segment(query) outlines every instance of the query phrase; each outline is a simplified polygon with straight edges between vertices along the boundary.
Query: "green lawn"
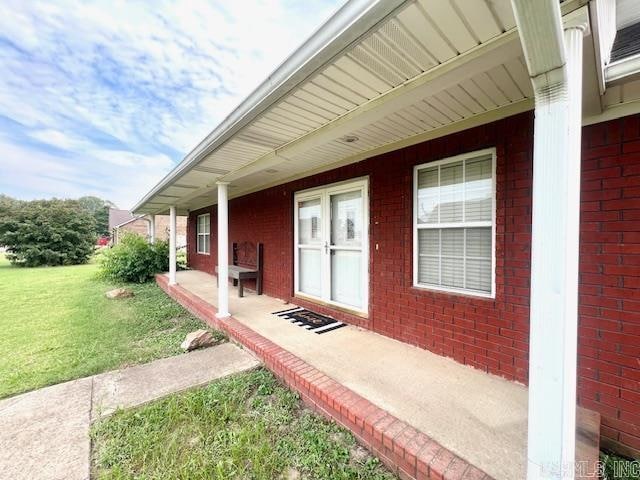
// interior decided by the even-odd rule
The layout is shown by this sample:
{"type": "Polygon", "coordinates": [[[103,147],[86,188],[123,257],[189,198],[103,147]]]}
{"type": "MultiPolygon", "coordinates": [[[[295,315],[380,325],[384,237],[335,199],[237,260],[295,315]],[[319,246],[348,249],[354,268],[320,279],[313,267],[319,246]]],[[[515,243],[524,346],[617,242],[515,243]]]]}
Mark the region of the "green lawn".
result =
{"type": "Polygon", "coordinates": [[[162,357],[180,353],[179,345],[187,332],[204,327],[201,322],[168,297],[153,283],[130,286],[136,296],[128,299],[109,300],[104,297],[104,292],[118,286],[96,278],[97,264],[27,269],[11,266],[0,253],[0,383],[0,398],[48,385],[162,357]]]}
{"type": "Polygon", "coordinates": [[[640,480],[640,468],[637,460],[630,460],[609,452],[602,451],[600,454],[600,459],[604,467],[603,475],[601,476],[601,480],[640,480]]]}
{"type": "Polygon", "coordinates": [[[171,396],[136,409],[118,412],[113,416],[94,424],[92,431],[93,449],[93,477],[100,479],[285,479],[395,479],[378,461],[357,445],[349,432],[303,408],[297,396],[279,384],[268,371],[260,369],[225,378],[206,387],[171,396]]]}

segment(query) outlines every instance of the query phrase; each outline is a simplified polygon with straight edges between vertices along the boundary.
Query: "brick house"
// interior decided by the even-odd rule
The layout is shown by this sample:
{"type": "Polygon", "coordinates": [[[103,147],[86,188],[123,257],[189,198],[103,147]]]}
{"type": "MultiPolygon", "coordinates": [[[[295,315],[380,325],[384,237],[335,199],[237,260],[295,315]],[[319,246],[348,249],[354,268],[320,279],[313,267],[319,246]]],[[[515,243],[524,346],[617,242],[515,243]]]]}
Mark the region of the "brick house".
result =
{"type": "MultiPolygon", "coordinates": [[[[632,1],[479,0],[475,2],[432,1],[348,2],[186,157],[182,163],[135,206],[135,213],[187,215],[188,266],[226,277],[231,243],[249,239],[264,244],[264,293],[448,357],[482,371],[529,386],[528,478],[570,478],[543,475],[543,466],[573,458],[576,404],[601,414],[601,446],[637,458],[640,454],[640,81],[640,7],[632,1]]],[[[228,284],[222,281],[218,290],[218,318],[229,317],[228,284]]]]}
{"type": "MultiPolygon", "coordinates": [[[[125,232],[134,233],[141,236],[165,241],[169,239],[169,222],[170,220],[168,215],[146,215],[136,216],[125,210],[109,208],[109,230],[111,233],[111,241],[115,246],[125,232]]],[[[178,216],[176,219],[177,231],[177,246],[182,247],[186,245],[186,228],[187,220],[186,216],[178,216]]]]}

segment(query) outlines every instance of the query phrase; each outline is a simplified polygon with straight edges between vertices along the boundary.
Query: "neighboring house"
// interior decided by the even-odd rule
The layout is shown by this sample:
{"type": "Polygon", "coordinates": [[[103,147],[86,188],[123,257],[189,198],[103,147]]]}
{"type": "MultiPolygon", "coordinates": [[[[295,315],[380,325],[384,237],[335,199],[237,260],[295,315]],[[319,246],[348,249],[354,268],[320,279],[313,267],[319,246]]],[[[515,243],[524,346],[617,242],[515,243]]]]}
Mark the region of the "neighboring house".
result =
{"type": "MultiPolygon", "coordinates": [[[[598,1],[515,0],[501,0],[348,2],[333,16],[133,208],[136,213],[158,212],[188,215],[187,242],[189,267],[213,273],[217,264],[224,273],[233,242],[248,240],[264,243],[264,292],[448,357],[478,369],[529,385],[529,478],[536,478],[535,469],[571,457],[577,403],[601,414],[601,446],[629,455],[640,456],[640,119],[640,7],[634,0],[598,1]]],[[[218,316],[228,316],[228,285],[219,283],[218,316]]]]}
{"type": "MultiPolygon", "coordinates": [[[[149,239],[155,231],[154,239],[168,240],[169,236],[169,215],[145,215],[137,216],[132,214],[128,211],[110,208],[109,213],[109,226],[111,234],[111,240],[112,244],[116,245],[126,232],[134,233],[149,239]],[[152,218],[155,224],[152,224],[152,218]]],[[[186,246],[186,229],[187,219],[184,215],[176,217],[177,229],[177,246],[180,248],[186,246]]]]}

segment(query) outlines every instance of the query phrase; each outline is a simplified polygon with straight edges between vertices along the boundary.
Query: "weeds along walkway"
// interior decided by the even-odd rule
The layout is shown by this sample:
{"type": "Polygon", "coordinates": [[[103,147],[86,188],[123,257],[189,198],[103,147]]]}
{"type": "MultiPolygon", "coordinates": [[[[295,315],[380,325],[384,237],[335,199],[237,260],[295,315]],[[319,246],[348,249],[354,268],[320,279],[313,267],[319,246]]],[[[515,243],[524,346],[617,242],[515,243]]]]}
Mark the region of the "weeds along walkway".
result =
{"type": "Polygon", "coordinates": [[[214,347],[156,361],[146,364],[105,373],[48,387],[0,401],[0,478],[22,479],[63,480],[88,479],[90,474],[90,447],[89,430],[92,421],[112,413],[118,408],[130,408],[182,390],[204,385],[222,377],[256,367],[259,363],[257,359],[246,351],[229,342],[214,347]]]}

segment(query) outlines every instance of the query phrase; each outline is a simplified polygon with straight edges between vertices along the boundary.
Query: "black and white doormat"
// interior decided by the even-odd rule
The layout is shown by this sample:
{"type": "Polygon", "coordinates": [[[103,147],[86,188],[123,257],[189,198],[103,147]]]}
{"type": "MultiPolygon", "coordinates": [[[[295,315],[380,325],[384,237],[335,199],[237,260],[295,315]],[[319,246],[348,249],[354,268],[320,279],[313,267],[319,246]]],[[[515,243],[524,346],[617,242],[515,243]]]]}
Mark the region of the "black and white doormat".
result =
{"type": "Polygon", "coordinates": [[[329,317],[308,310],[301,307],[297,307],[292,309],[276,312],[273,313],[273,314],[289,321],[310,331],[318,334],[322,334],[346,326],[346,324],[329,317]]]}

